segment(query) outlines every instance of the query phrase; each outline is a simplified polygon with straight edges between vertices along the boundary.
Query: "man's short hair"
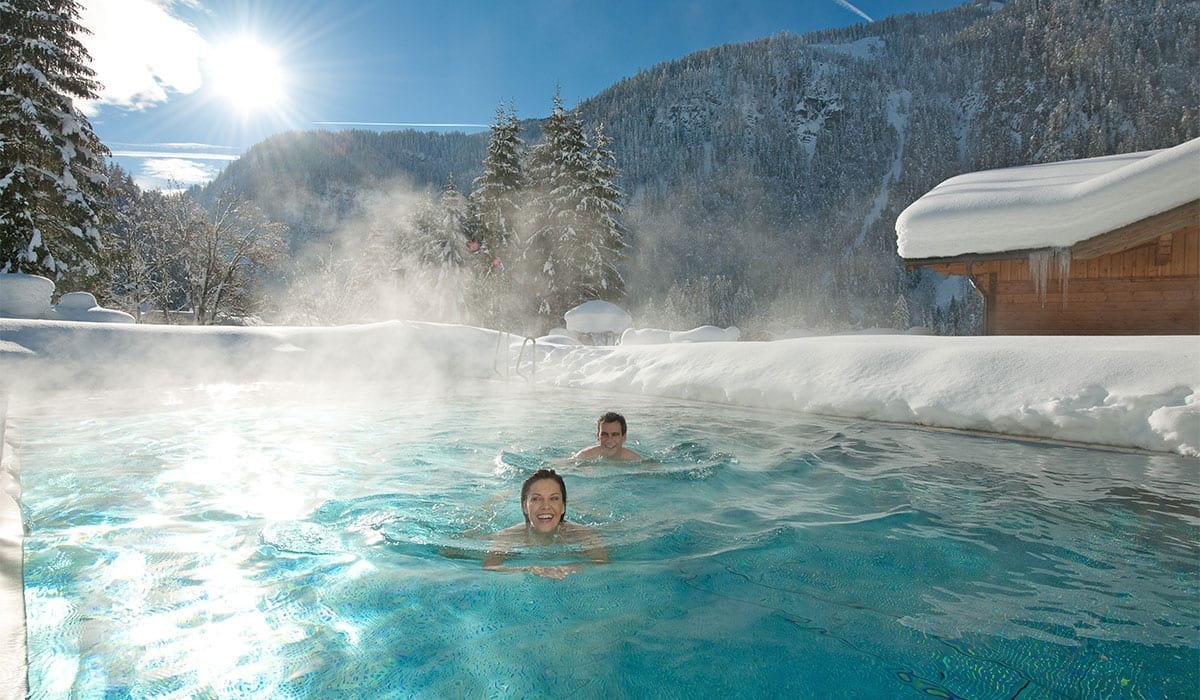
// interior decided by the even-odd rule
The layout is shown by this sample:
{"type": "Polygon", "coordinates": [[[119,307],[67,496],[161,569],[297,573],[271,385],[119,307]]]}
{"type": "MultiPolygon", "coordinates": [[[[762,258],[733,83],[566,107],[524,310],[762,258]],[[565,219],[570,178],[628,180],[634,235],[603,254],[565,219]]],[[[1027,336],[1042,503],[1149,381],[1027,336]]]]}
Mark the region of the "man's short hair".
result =
{"type": "Polygon", "coordinates": [[[625,417],[618,413],[610,411],[600,416],[597,422],[598,431],[603,424],[615,422],[619,423],[621,427],[621,434],[623,435],[627,433],[627,426],[625,417]]]}

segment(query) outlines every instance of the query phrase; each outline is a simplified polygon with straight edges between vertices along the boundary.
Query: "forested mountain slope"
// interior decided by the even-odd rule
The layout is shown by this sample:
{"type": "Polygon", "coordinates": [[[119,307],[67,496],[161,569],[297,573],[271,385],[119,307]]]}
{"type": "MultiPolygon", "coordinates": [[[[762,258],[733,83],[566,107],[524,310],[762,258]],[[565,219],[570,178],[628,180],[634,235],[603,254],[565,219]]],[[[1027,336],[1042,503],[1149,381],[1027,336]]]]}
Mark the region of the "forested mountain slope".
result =
{"type": "Polygon", "coordinates": [[[362,205],[362,194],[402,184],[416,190],[442,186],[451,175],[468,185],[481,170],[487,144],[487,134],[435,133],[406,130],[379,133],[364,130],[289,132],[277,134],[252,147],[199,193],[203,200],[228,187],[259,203],[272,219],[288,224],[293,235],[293,249],[307,242],[318,241],[336,231],[348,217],[353,217],[362,205]]]}
{"type": "MultiPolygon", "coordinates": [[[[1200,135],[1200,3],[1157,0],[1014,0],[998,10],[971,5],[932,15],[910,15],[804,36],[782,34],[743,44],[714,47],[637,73],[577,106],[586,125],[603,123],[621,171],[631,249],[624,268],[632,309],[648,306],[689,321],[725,324],[788,315],[814,325],[887,324],[903,294],[916,320],[933,302],[928,281],[904,271],[895,256],[894,221],[904,207],[948,176],[967,171],[1172,146],[1200,135]]],[[[342,132],[274,136],[231,165],[209,189],[234,184],[307,238],[326,236],[353,207],[362,190],[403,175],[411,186],[440,186],[450,174],[467,191],[483,157],[488,135],[342,132]]]]}

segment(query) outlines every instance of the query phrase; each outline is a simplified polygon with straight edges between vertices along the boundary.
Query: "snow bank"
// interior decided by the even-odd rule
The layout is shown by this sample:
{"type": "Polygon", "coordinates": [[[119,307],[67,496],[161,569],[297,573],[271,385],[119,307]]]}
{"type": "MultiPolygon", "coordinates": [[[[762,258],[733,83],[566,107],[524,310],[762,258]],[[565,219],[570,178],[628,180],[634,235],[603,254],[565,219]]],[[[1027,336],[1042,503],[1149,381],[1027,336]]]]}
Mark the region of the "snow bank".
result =
{"type": "Polygon", "coordinates": [[[31,318],[41,318],[51,306],[51,300],[55,285],[53,281],[45,277],[21,273],[1,273],[0,278],[0,317],[31,318]]]}
{"type": "Polygon", "coordinates": [[[58,304],[46,311],[43,317],[49,320],[62,320],[88,322],[130,323],[134,323],[136,319],[132,315],[118,310],[106,309],[99,306],[93,294],[86,292],[70,292],[61,297],[58,304]]]}
{"type": "Polygon", "coordinates": [[[667,330],[650,328],[641,329],[629,328],[621,335],[620,345],[649,345],[670,343],[672,332],[667,330]]]}
{"type": "Polygon", "coordinates": [[[705,325],[686,331],[671,331],[660,329],[628,329],[622,334],[620,342],[623,345],[649,345],[673,343],[718,342],[737,341],[740,337],[740,331],[735,325],[723,329],[717,326],[705,325]]]}
{"type": "MultiPolygon", "coordinates": [[[[809,337],[769,342],[720,342],[598,346],[538,343],[537,382],[557,386],[680,398],[718,403],[1162,451],[1200,457],[1200,338],[1193,336],[1109,337],[939,337],[895,334],[809,337]]],[[[506,376],[517,355],[496,331],[444,324],[399,322],[329,328],[261,327],[250,328],[174,327],[0,319],[0,398],[7,392],[67,387],[127,385],[138,381],[315,380],[355,383],[353,390],[398,382],[434,389],[441,383],[506,376]]]]}
{"type": "Polygon", "coordinates": [[[629,313],[618,305],[602,300],[591,300],[575,307],[565,313],[564,318],[568,330],[575,333],[594,334],[610,333],[617,334],[621,333],[632,325],[632,319],[629,313]]]}
{"type": "Polygon", "coordinates": [[[539,378],[559,386],[596,389],[828,415],[1164,451],[1200,457],[1200,340],[1193,336],[1157,337],[945,337],[891,335],[814,337],[761,343],[720,343],[578,348],[547,359],[539,369],[539,378]]]}
{"type": "Polygon", "coordinates": [[[673,332],[669,334],[669,338],[672,343],[717,342],[729,342],[739,340],[741,331],[734,325],[723,329],[716,326],[706,325],[687,331],[673,332]]]}

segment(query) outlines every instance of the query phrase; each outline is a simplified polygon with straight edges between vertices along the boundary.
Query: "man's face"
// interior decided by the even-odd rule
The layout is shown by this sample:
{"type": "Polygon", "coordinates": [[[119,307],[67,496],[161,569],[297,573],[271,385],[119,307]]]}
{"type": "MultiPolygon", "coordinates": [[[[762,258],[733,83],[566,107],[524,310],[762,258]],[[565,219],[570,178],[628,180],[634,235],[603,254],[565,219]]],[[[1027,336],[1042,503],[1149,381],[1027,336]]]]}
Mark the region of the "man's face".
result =
{"type": "Polygon", "coordinates": [[[626,436],[622,431],[620,422],[601,423],[598,427],[598,431],[597,436],[599,445],[602,447],[602,454],[606,457],[617,457],[621,452],[626,436]]]}

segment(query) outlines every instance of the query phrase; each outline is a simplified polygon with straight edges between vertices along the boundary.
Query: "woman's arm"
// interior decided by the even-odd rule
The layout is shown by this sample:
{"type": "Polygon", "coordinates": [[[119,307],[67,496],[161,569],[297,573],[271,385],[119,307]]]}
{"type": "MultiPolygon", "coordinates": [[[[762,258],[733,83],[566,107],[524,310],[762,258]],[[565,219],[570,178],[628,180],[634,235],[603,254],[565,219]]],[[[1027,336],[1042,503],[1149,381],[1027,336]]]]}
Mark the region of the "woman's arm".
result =
{"type": "Polygon", "coordinates": [[[485,555],[483,562],[483,568],[489,570],[499,570],[507,555],[503,552],[490,550],[485,555]]]}
{"type": "Polygon", "coordinates": [[[506,558],[504,553],[490,550],[484,558],[483,569],[504,573],[514,573],[527,572],[540,577],[561,580],[570,574],[582,571],[582,564],[575,564],[556,566],[508,566],[502,565],[506,558]]]}
{"type": "Polygon", "coordinates": [[[512,546],[523,531],[523,526],[514,526],[503,530],[496,534],[483,560],[483,568],[489,570],[500,570],[512,546]]]}
{"type": "MultiPolygon", "coordinates": [[[[482,565],[485,570],[507,573],[527,572],[540,577],[561,580],[571,574],[581,572],[584,567],[583,563],[549,566],[504,566],[511,545],[520,534],[524,532],[523,525],[500,532],[486,553],[482,565]]],[[[564,522],[565,532],[573,541],[583,545],[583,553],[590,559],[591,563],[609,563],[608,553],[598,538],[588,528],[564,522]]]]}
{"type": "Polygon", "coordinates": [[[589,530],[585,529],[580,541],[583,546],[584,553],[592,563],[599,563],[608,564],[610,560],[607,550],[597,536],[589,530]]]}

